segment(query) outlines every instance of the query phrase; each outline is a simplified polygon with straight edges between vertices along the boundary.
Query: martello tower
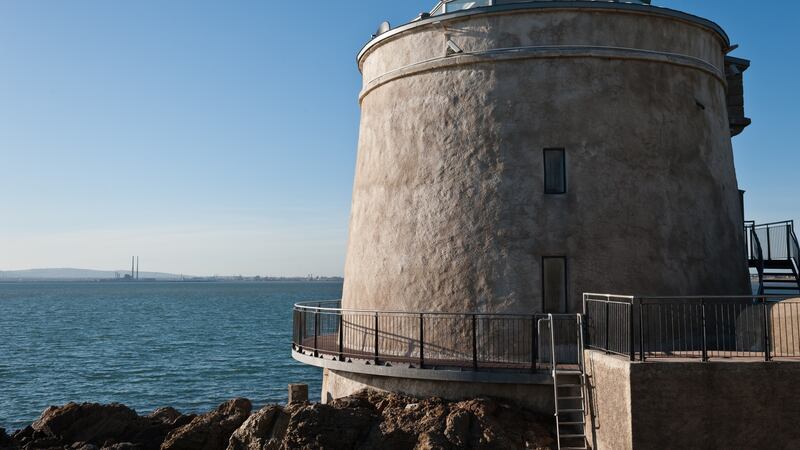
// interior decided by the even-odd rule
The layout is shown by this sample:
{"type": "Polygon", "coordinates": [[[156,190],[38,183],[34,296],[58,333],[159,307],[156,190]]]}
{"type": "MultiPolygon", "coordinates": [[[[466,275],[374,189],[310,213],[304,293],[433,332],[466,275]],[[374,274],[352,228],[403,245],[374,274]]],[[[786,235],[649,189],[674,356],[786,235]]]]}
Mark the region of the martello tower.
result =
{"type": "Polygon", "coordinates": [[[558,449],[709,448],[792,447],[800,438],[786,411],[799,411],[796,381],[800,368],[800,300],[789,297],[800,293],[800,248],[792,220],[761,224],[744,220],[742,194],[737,183],[731,139],[750,124],[744,113],[743,75],[750,62],[730,56],[734,48],[721,27],[708,20],[641,1],[457,0],[439,2],[433,10],[398,28],[383,24],[357,57],[364,84],[359,97],[362,114],[342,301],[298,303],[293,309],[293,358],[324,369],[322,395],[324,401],[349,395],[365,387],[454,400],[482,396],[501,398],[541,413],[552,413],[558,449]]]}
{"type": "Polygon", "coordinates": [[[743,112],[741,76],[749,62],[727,56],[732,48],[725,31],[709,20],[640,2],[482,0],[443,2],[410,23],[394,29],[383,28],[357,56],[364,83],[360,96],[362,115],[342,307],[402,311],[469,311],[523,314],[534,312],[578,312],[583,292],[634,292],[644,294],[740,294],[749,292],[741,200],[734,167],[731,139],[749,123],[743,112]]]}

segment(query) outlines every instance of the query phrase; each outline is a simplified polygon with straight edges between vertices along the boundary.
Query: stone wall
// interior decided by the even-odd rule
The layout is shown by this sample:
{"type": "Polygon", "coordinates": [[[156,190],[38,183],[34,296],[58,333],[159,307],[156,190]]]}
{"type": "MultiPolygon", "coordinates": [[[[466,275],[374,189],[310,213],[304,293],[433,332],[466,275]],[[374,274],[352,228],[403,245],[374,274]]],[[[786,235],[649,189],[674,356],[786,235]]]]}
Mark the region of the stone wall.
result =
{"type": "Polygon", "coordinates": [[[594,449],[667,448],[760,448],[781,449],[800,448],[800,429],[793,420],[800,412],[800,363],[775,361],[769,363],[755,360],[730,360],[718,362],[676,362],[632,363],[622,358],[588,350],[585,356],[589,373],[591,406],[587,434],[594,449]]]}
{"type": "Polygon", "coordinates": [[[566,256],[569,310],[579,311],[583,292],[634,292],[643,295],[749,294],[740,199],[733,162],[723,62],[727,39],[712,28],[660,15],[583,6],[566,10],[530,8],[496,14],[486,13],[422,24],[391,36],[369,47],[360,58],[364,79],[362,113],[343,294],[344,308],[414,311],[533,313],[542,310],[542,257],[566,256]],[[543,148],[565,148],[567,164],[567,194],[544,195],[543,148]],[[465,51],[446,57],[448,38],[465,51]]]}
{"type": "Polygon", "coordinates": [[[552,415],[554,410],[553,401],[553,388],[551,384],[470,383],[464,382],[421,380],[416,379],[378,376],[324,369],[321,401],[326,402],[351,395],[365,388],[401,393],[417,397],[437,397],[453,401],[484,396],[496,398],[541,414],[552,415]]]}

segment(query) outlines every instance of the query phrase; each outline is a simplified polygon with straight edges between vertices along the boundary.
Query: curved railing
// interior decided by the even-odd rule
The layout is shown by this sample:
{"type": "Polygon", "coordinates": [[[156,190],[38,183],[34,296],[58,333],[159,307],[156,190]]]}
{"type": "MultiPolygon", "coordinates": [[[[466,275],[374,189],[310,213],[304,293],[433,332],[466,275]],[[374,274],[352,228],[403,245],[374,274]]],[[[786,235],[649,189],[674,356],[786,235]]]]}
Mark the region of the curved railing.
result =
{"type": "Polygon", "coordinates": [[[351,362],[358,360],[378,365],[403,364],[416,368],[472,370],[542,370],[550,368],[552,349],[556,352],[556,364],[574,364],[578,361],[579,331],[577,315],[553,315],[553,333],[557,344],[551,348],[550,327],[546,314],[517,315],[509,314],[417,312],[342,309],[339,301],[297,303],[293,308],[293,351],[331,360],[351,362]],[[541,328],[540,320],[544,323],[541,336],[537,330],[541,328]]]}

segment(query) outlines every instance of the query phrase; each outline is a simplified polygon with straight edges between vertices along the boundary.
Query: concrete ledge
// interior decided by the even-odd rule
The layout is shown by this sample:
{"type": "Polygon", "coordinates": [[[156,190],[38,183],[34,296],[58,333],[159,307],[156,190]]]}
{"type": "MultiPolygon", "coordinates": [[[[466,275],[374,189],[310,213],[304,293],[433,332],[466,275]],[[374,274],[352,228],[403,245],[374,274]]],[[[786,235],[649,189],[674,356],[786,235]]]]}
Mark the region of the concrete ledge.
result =
{"type": "Polygon", "coordinates": [[[517,384],[479,383],[414,379],[370,375],[324,369],[323,373],[322,398],[324,402],[350,395],[365,388],[402,393],[420,398],[435,397],[453,401],[457,401],[479,397],[492,397],[550,417],[554,412],[553,397],[553,387],[543,384],[517,384]]]}
{"type": "Polygon", "coordinates": [[[436,16],[402,25],[378,36],[369,41],[360,51],[357,56],[357,62],[360,70],[365,55],[381,44],[407,31],[430,25],[436,25],[477,15],[486,14],[507,14],[522,10],[593,10],[597,12],[619,12],[648,15],[675,19],[714,32],[726,48],[730,45],[730,39],[723,29],[713,21],[676,10],[648,5],[614,2],[588,1],[571,1],[553,1],[509,4],[469,9],[436,16]]]}
{"type": "Polygon", "coordinates": [[[533,46],[527,47],[503,48],[444,56],[419,62],[393,70],[368,81],[359,96],[360,103],[371,92],[377,88],[391,81],[417,74],[451,67],[482,63],[534,59],[583,58],[630,60],[668,64],[702,71],[712,76],[724,86],[727,86],[727,80],[724,73],[711,64],[699,58],[679,54],[628,48],[596,46],[533,46]]]}
{"type": "Polygon", "coordinates": [[[339,372],[346,372],[377,376],[422,380],[501,384],[523,384],[552,385],[552,379],[548,371],[525,372],[481,371],[415,368],[407,365],[396,365],[390,366],[376,365],[368,361],[355,359],[351,362],[343,362],[335,360],[330,356],[318,357],[292,350],[292,357],[302,363],[339,372]]]}

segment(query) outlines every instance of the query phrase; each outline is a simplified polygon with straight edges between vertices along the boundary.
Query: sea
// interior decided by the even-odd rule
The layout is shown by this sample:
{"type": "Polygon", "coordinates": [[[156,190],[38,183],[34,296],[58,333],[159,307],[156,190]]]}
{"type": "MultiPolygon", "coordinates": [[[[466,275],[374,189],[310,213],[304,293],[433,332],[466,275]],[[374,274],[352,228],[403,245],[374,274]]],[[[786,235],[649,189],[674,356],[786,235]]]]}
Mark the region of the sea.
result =
{"type": "Polygon", "coordinates": [[[171,406],[184,413],[207,412],[226,400],[237,397],[248,397],[256,408],[269,404],[286,402],[288,383],[308,383],[311,400],[319,400],[322,374],[320,369],[298,363],[291,358],[292,306],[295,302],[341,299],[342,282],[271,282],[102,282],[0,283],[0,427],[12,431],[30,425],[47,406],[76,402],[122,403],[145,415],[160,407],[171,406]]]}

